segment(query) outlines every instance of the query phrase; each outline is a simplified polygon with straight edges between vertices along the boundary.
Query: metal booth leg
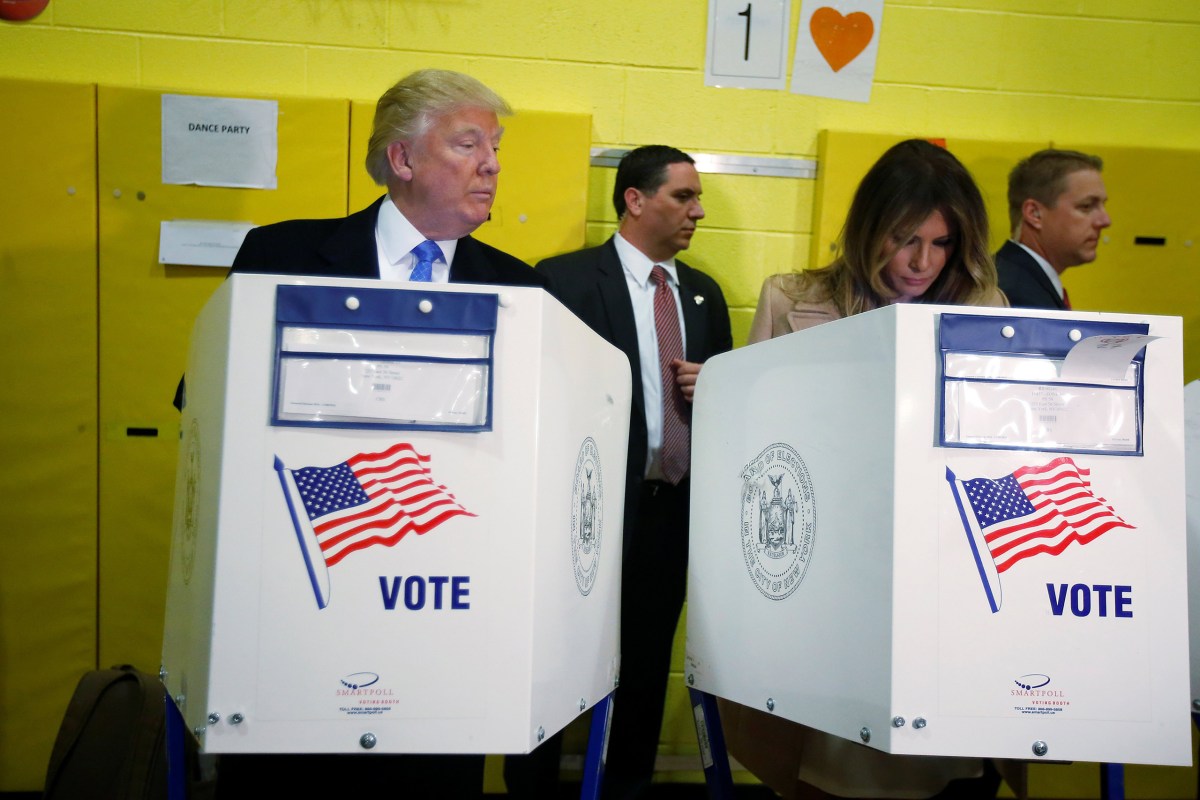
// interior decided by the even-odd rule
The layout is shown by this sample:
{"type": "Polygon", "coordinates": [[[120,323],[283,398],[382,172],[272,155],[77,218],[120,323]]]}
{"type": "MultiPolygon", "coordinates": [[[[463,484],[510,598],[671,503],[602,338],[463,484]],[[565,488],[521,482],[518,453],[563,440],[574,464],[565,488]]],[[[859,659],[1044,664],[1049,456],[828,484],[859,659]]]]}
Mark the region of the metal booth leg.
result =
{"type": "Polygon", "coordinates": [[[1124,764],[1101,763],[1100,768],[1100,795],[1103,800],[1125,800],[1124,764]]]}
{"type": "Polygon", "coordinates": [[[613,705],[613,694],[611,693],[593,707],[581,791],[581,800],[598,800],[603,784],[604,771],[613,705]]]}
{"type": "Polygon", "coordinates": [[[715,696],[689,688],[690,696],[698,742],[709,797],[715,800],[730,800],[733,796],[733,786],[727,751],[715,696]]]}
{"type": "Polygon", "coordinates": [[[163,696],[165,716],[167,772],[167,800],[187,800],[187,766],[185,762],[185,723],[181,713],[175,703],[165,690],[163,696]]]}

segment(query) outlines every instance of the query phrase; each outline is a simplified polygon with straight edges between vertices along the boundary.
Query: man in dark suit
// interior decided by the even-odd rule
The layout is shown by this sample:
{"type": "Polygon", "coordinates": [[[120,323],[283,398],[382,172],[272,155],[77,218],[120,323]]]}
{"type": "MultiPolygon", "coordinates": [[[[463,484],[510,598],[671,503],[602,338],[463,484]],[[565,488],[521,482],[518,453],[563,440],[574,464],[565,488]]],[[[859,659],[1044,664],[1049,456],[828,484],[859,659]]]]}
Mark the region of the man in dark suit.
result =
{"type": "Polygon", "coordinates": [[[1070,301],[1061,280],[1062,272],[1072,266],[1089,263],[1095,259],[1101,232],[1112,223],[1105,208],[1107,196],[1101,174],[1102,162],[1099,157],[1075,151],[1049,149],[1038,152],[1018,163],[1009,175],[1008,200],[1013,239],[1005,243],[995,255],[1000,286],[1013,307],[1070,309],[1070,301]]]}
{"type": "Polygon", "coordinates": [[[232,271],[447,282],[544,286],[544,279],[523,262],[469,236],[488,216],[494,199],[500,167],[496,154],[503,131],[497,116],[512,114],[508,104],[491,90],[468,75],[442,70],[424,70],[408,75],[379,99],[365,167],[378,184],[387,187],[387,193],[365,210],[337,219],[287,221],[250,230],[236,257],[232,271]],[[416,249],[432,254],[424,260],[416,249]],[[431,241],[437,248],[421,247],[431,241]]]}
{"type": "MultiPolygon", "coordinates": [[[[440,70],[422,70],[405,77],[379,99],[365,167],[387,193],[368,208],[344,218],[286,221],[251,230],[235,258],[233,272],[348,277],[443,283],[448,282],[545,286],[545,278],[520,260],[469,236],[488,217],[497,187],[497,150],[503,130],[497,116],[512,114],[504,100],[471,76],[440,70]]],[[[266,796],[341,796],[346,792],[402,793],[414,797],[459,797],[482,796],[483,756],[429,756],[379,757],[315,755],[224,756],[219,768],[218,799],[266,796]]]]}
{"type": "Polygon", "coordinates": [[[722,291],[709,276],[674,259],[678,252],[687,248],[703,212],[700,181],[692,158],[675,148],[656,145],[631,150],[618,165],[613,201],[620,221],[618,233],[600,246],[544,260],[536,268],[550,279],[552,293],[595,331],[627,354],[634,375],[625,499],[622,589],[620,685],[616,693],[605,779],[605,797],[632,797],[645,790],[652,776],[663,713],[672,644],[685,593],[688,546],[690,431],[690,404],[701,365],[708,358],[733,347],[729,318],[722,291]]]}

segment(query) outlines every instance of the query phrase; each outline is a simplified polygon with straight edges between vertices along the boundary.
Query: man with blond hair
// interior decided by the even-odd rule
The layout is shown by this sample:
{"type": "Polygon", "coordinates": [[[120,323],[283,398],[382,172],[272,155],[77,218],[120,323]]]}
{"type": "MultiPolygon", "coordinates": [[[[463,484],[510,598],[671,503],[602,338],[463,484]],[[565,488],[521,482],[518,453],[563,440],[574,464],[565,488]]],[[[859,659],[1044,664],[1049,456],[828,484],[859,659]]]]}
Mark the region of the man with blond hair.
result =
{"type": "Polygon", "coordinates": [[[419,70],[400,80],[378,100],[365,166],[377,184],[386,187],[387,193],[368,208],[344,218],[287,221],[251,230],[234,260],[234,273],[279,273],[426,282],[484,283],[544,286],[543,278],[520,260],[469,236],[487,219],[494,201],[500,169],[497,153],[503,130],[498,118],[512,113],[507,103],[488,87],[468,75],[444,70],[419,70]]]}
{"type": "Polygon", "coordinates": [[[1009,213],[1013,239],[1005,243],[995,256],[1000,287],[1013,307],[1071,309],[1071,304],[1060,275],[1066,268],[1095,261],[1101,232],[1112,223],[1105,207],[1108,198],[1101,174],[1102,162],[1099,157],[1071,150],[1046,149],[1035,153],[1017,164],[1009,175],[1008,192],[1009,213]]]}

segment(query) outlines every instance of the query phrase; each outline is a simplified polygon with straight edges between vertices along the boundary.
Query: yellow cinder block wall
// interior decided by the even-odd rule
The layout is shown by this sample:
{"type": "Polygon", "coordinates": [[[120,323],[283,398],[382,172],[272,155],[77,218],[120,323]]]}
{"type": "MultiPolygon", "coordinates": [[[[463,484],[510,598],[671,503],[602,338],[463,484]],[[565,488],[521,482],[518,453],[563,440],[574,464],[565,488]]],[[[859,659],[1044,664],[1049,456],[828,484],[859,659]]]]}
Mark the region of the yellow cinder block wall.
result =
{"type": "MultiPolygon", "coordinates": [[[[155,0],[52,0],[40,17],[25,23],[0,22],[0,77],[163,89],[192,93],[373,99],[398,77],[415,68],[434,66],[471,72],[499,91],[514,107],[591,114],[593,144],[620,147],[661,141],[694,152],[816,158],[818,131],[836,129],[933,137],[1041,141],[1066,146],[1091,144],[1197,149],[1200,135],[1200,3],[1184,0],[916,0],[885,3],[876,79],[869,105],[813,98],[783,92],[705,88],[703,80],[708,5],[701,0],[528,2],[524,0],[155,0]]],[[[704,177],[706,219],[686,260],[717,277],[731,304],[736,341],[743,342],[759,285],[770,273],[809,266],[815,181],[710,175],[704,177]]],[[[1196,776],[1186,770],[1130,770],[1130,797],[1192,797],[1196,776]]],[[[610,203],[612,169],[591,169],[587,241],[599,244],[616,226],[610,203]]],[[[1034,795],[1064,797],[1096,796],[1093,771],[1062,770],[1034,778],[1034,795]]],[[[689,747],[682,733],[663,750],[682,753],[689,747]]],[[[38,136],[37,120],[29,120],[30,136],[38,136]]],[[[1192,202],[1184,186],[1177,202],[1192,202]]],[[[792,0],[792,26],[801,3],[792,0]]]]}

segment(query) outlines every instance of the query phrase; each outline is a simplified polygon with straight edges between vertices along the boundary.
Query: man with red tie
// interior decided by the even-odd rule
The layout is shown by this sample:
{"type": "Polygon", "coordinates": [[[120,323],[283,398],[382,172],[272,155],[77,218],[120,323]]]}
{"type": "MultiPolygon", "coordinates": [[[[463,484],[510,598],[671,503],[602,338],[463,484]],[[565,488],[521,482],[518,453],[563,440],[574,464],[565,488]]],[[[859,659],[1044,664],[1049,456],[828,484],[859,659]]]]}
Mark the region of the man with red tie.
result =
{"type": "MultiPolygon", "coordinates": [[[[733,347],[728,310],[720,288],[709,276],[675,259],[677,253],[688,248],[703,213],[700,181],[692,158],[676,148],[653,144],[627,152],[618,167],[613,199],[619,221],[619,231],[601,246],[546,259],[536,269],[550,280],[550,291],[595,331],[627,354],[634,375],[625,499],[622,590],[620,684],[616,693],[605,778],[605,797],[635,797],[644,792],[652,777],[664,706],[672,645],[685,594],[688,540],[691,399],[703,361],[733,347]]],[[[517,782],[514,770],[509,770],[510,791],[517,782]]]]}
{"type": "Polygon", "coordinates": [[[1072,307],[1060,276],[1066,268],[1095,261],[1101,232],[1112,224],[1105,207],[1108,198],[1101,174],[1102,162],[1099,157],[1069,150],[1048,149],[1037,152],[1018,163],[1009,175],[1008,192],[1009,212],[1013,237],[995,255],[1000,287],[1013,307],[1067,309],[1072,307]]]}

